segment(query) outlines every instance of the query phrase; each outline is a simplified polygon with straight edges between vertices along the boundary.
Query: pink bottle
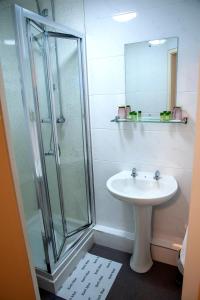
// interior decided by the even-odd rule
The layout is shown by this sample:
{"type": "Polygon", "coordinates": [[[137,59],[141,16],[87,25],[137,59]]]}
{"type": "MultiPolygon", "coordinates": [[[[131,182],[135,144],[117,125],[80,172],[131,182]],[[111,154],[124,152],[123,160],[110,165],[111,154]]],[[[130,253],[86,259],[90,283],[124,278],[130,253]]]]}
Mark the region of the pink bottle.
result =
{"type": "Polygon", "coordinates": [[[118,109],[118,118],[121,119],[125,119],[126,117],[126,107],[124,106],[119,106],[118,109]]]}
{"type": "Polygon", "coordinates": [[[172,113],[174,121],[175,120],[182,120],[182,111],[181,107],[174,107],[172,113]]]}

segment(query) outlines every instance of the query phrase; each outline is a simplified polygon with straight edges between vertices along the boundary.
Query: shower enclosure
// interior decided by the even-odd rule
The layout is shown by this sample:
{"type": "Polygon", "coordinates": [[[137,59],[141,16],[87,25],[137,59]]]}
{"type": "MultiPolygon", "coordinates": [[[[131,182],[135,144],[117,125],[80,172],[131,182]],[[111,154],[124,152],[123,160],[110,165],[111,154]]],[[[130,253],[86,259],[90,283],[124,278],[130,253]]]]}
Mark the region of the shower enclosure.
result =
{"type": "Polygon", "coordinates": [[[32,172],[34,179],[36,204],[30,221],[28,225],[28,235],[35,267],[39,270],[52,274],[73,248],[79,242],[90,232],[94,221],[93,190],[92,170],[91,161],[89,123],[88,119],[87,92],[85,76],[85,64],[84,60],[85,44],[83,35],[67,27],[57,24],[49,19],[38,15],[15,5],[16,32],[21,80],[23,103],[30,140],[30,160],[32,164],[32,172]]]}

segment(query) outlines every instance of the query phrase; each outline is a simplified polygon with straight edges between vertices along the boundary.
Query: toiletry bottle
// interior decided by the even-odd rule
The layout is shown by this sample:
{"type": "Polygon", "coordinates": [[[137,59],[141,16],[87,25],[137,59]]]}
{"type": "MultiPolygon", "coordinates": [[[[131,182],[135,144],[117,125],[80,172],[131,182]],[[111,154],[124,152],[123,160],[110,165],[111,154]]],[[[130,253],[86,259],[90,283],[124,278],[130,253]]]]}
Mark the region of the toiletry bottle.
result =
{"type": "Polygon", "coordinates": [[[134,112],[134,121],[137,121],[138,119],[138,117],[137,112],[134,112]]]}
{"type": "Polygon", "coordinates": [[[121,119],[125,119],[126,117],[126,107],[124,106],[119,106],[118,109],[118,118],[121,119]]]}
{"type": "Polygon", "coordinates": [[[142,121],[141,120],[142,111],[138,111],[138,121],[142,121]]]}
{"type": "Polygon", "coordinates": [[[172,115],[171,111],[168,111],[168,119],[171,120],[172,119],[172,115]]]}
{"type": "Polygon", "coordinates": [[[169,112],[166,112],[165,115],[165,121],[169,121],[169,112]]]}
{"type": "Polygon", "coordinates": [[[126,118],[130,117],[129,116],[130,111],[131,113],[131,106],[130,105],[126,105],[125,109],[126,113],[126,118]]]}
{"type": "Polygon", "coordinates": [[[167,111],[163,111],[163,121],[166,121],[167,119],[167,111]]]}
{"type": "Polygon", "coordinates": [[[129,118],[130,120],[134,120],[134,111],[131,111],[129,114],[129,118]]]}
{"type": "Polygon", "coordinates": [[[129,118],[134,121],[136,121],[137,117],[137,113],[135,111],[131,111],[129,114],[129,118]]]}
{"type": "Polygon", "coordinates": [[[127,119],[131,120],[132,119],[132,115],[130,111],[127,116],[127,119]]]}
{"type": "Polygon", "coordinates": [[[182,111],[181,107],[177,107],[179,106],[175,107],[174,106],[172,115],[173,119],[178,120],[182,120],[182,111]]]}

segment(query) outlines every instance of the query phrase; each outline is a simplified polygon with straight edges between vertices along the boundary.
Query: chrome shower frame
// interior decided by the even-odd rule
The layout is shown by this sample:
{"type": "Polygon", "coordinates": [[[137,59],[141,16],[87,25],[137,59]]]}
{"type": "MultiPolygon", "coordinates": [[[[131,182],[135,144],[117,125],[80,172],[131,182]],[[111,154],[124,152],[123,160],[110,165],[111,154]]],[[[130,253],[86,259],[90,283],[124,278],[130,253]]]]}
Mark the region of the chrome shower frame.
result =
{"type": "MultiPolygon", "coordinates": [[[[83,127],[84,152],[86,179],[86,186],[89,203],[88,212],[90,223],[89,227],[82,228],[83,232],[73,244],[71,248],[66,251],[64,247],[61,249],[62,253],[62,258],[59,260],[60,253],[56,253],[56,250],[52,238],[53,237],[52,232],[53,229],[51,217],[50,205],[48,205],[48,198],[45,191],[47,188],[45,180],[46,174],[44,174],[38,179],[38,175],[35,169],[33,148],[31,147],[32,141],[30,136],[30,153],[31,151],[33,160],[32,164],[38,201],[42,210],[43,221],[47,244],[46,246],[45,257],[48,274],[53,274],[49,258],[49,253],[50,249],[58,258],[55,262],[55,270],[59,270],[59,264],[63,264],[63,261],[73,252],[73,248],[76,244],[80,244],[82,239],[86,238],[90,234],[95,223],[95,210],[94,197],[93,174],[92,162],[91,141],[90,129],[89,108],[88,93],[87,78],[86,76],[87,72],[86,55],[85,36],[82,34],[66,26],[57,23],[49,19],[27,10],[15,4],[14,13],[16,29],[16,39],[18,52],[20,72],[21,76],[22,96],[24,109],[29,130],[31,131],[31,125],[28,115],[30,113],[27,106],[27,101],[31,96],[34,100],[34,86],[32,86],[31,68],[30,66],[31,58],[30,56],[26,25],[27,20],[35,22],[37,24],[41,24],[44,26],[48,26],[56,30],[55,35],[58,36],[58,35],[69,38],[77,39],[78,43],[79,62],[80,80],[81,100],[83,127]],[[46,199],[42,202],[41,194],[46,199]]],[[[41,275],[47,272],[43,270],[38,270],[41,275]]],[[[42,161],[41,165],[42,173],[46,169],[42,167],[42,161]]],[[[37,136],[40,144],[41,137],[37,136]]],[[[76,234],[78,231],[72,233],[76,234]]],[[[54,91],[50,91],[51,94],[54,91]]]]}

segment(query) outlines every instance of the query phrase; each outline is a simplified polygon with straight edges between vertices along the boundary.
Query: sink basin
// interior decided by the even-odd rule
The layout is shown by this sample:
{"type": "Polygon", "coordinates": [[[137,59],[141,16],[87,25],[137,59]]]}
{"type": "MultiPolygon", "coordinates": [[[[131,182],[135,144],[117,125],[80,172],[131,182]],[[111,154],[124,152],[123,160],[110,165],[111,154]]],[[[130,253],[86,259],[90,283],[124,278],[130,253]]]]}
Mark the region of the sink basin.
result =
{"type": "Polygon", "coordinates": [[[152,206],[161,204],[168,200],[176,193],[178,186],[176,181],[174,177],[165,175],[161,176],[159,180],[153,180],[154,174],[149,172],[138,172],[136,177],[133,178],[131,175],[131,171],[123,171],[118,173],[110,178],[107,182],[107,187],[111,194],[116,198],[123,201],[127,202],[131,204],[142,205],[150,205],[152,206]]]}
{"type": "Polygon", "coordinates": [[[153,264],[150,248],[151,238],[151,226],[152,206],[159,205],[171,199],[175,194],[178,188],[177,180],[173,176],[161,175],[158,180],[154,179],[154,173],[148,172],[138,172],[136,177],[131,177],[131,171],[122,171],[109,178],[106,184],[108,190],[113,196],[119,200],[132,204],[134,213],[135,231],[135,236],[133,248],[133,253],[130,262],[130,267],[135,271],[139,273],[144,273],[148,271],[153,264]]]}

